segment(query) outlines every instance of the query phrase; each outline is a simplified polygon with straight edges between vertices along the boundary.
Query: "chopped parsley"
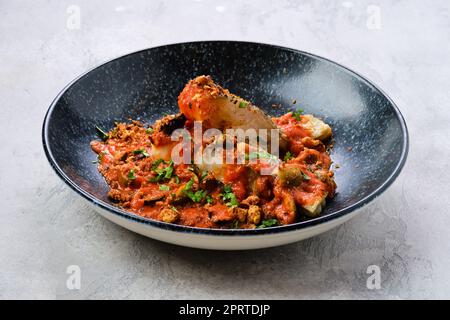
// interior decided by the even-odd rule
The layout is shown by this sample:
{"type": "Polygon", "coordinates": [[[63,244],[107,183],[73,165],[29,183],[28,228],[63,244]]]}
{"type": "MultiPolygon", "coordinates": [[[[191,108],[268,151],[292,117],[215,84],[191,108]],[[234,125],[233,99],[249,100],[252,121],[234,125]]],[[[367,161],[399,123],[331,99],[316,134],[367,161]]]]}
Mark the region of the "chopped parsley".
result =
{"type": "Polygon", "coordinates": [[[135,169],[131,169],[128,174],[127,176],[129,180],[133,180],[136,179],[135,173],[135,169]]]}
{"type": "Polygon", "coordinates": [[[166,185],[159,185],[159,189],[162,191],[169,191],[170,189],[170,187],[166,185]]]}
{"type": "Polygon", "coordinates": [[[203,200],[207,195],[207,191],[203,190],[192,191],[192,188],[194,181],[192,178],[188,183],[187,182],[183,191],[186,196],[190,198],[193,202],[199,202],[203,200]]]}
{"type": "Polygon", "coordinates": [[[237,207],[239,204],[239,203],[235,195],[232,191],[232,189],[230,185],[225,185],[223,189],[223,193],[221,195],[223,199],[224,202],[226,202],[226,205],[233,208],[233,207],[237,207]]]}
{"type": "Polygon", "coordinates": [[[239,106],[239,108],[243,108],[247,107],[248,103],[244,101],[240,101],[239,106]]]}
{"type": "Polygon", "coordinates": [[[164,163],[166,162],[162,159],[159,159],[155,161],[152,165],[152,170],[156,170],[154,169],[158,168],[159,164],[164,163]]]}
{"type": "Polygon", "coordinates": [[[187,193],[188,197],[194,202],[199,202],[203,200],[206,196],[207,195],[207,191],[203,190],[199,190],[194,193],[190,192],[187,193]]]}
{"type": "Polygon", "coordinates": [[[294,111],[293,110],[292,114],[294,118],[298,121],[302,120],[301,119],[301,115],[303,114],[304,110],[302,109],[298,109],[294,111]]]}
{"type": "Polygon", "coordinates": [[[239,229],[239,220],[235,220],[230,224],[230,228],[233,229],[239,229]]]}
{"type": "Polygon", "coordinates": [[[134,155],[138,155],[140,154],[144,156],[145,157],[149,157],[149,155],[145,149],[143,147],[142,149],[134,150],[133,153],[134,155]]]}
{"type": "Polygon", "coordinates": [[[178,213],[179,211],[173,206],[172,206],[169,208],[173,211],[178,213]]]}
{"type": "Polygon", "coordinates": [[[277,219],[269,219],[267,220],[263,220],[259,226],[256,228],[265,228],[269,227],[276,226],[278,223],[277,219]]]}
{"type": "Polygon", "coordinates": [[[287,161],[293,158],[293,156],[291,152],[290,151],[286,152],[286,153],[284,157],[284,161],[287,161]]]}
{"type": "Polygon", "coordinates": [[[186,184],[184,190],[187,191],[191,191],[192,189],[193,183],[194,185],[194,180],[192,177],[186,184]]]}
{"type": "Polygon", "coordinates": [[[213,202],[213,198],[209,195],[207,195],[206,197],[206,201],[209,205],[210,204],[213,202]]]}
{"type": "Polygon", "coordinates": [[[101,140],[105,141],[109,139],[110,137],[108,133],[107,133],[99,127],[97,126],[95,126],[95,129],[98,136],[101,140]]]}
{"type": "Polygon", "coordinates": [[[167,163],[162,159],[158,159],[160,160],[155,161],[152,166],[152,171],[154,171],[157,175],[149,180],[151,182],[158,182],[165,179],[171,179],[174,169],[174,164],[172,160],[168,163],[167,163]],[[162,164],[160,163],[169,164],[164,168],[159,168],[159,164],[162,164]]]}
{"type": "Polygon", "coordinates": [[[146,129],[146,133],[149,134],[150,134],[154,133],[154,129],[151,127],[150,127],[146,129]]]}

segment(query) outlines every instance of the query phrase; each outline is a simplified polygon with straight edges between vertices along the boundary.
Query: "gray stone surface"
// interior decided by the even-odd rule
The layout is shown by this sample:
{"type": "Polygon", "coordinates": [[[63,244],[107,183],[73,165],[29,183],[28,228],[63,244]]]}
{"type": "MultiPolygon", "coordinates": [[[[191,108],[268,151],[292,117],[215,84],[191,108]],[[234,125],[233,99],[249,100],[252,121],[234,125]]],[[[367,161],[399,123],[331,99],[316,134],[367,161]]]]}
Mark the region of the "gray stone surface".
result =
{"type": "Polygon", "coordinates": [[[450,113],[450,5],[448,1],[225,1],[132,1],[100,1],[12,1],[0,3],[0,122],[1,128],[0,189],[2,197],[0,232],[0,298],[276,298],[450,298],[450,218],[449,211],[450,175],[445,166],[449,159],[450,113]],[[244,252],[218,252],[189,249],[161,243],[129,232],[101,218],[55,176],[43,154],[40,134],[43,117],[53,97],[74,77],[103,61],[133,51],[162,44],[202,39],[227,39],[256,41],[289,46],[321,55],[346,65],[372,80],[390,95],[401,109],[409,126],[411,142],[409,158],[404,170],[392,187],[355,219],[332,231],[309,240],[277,248],[244,252]],[[67,265],[79,265],[82,272],[81,290],[67,290],[67,265]],[[381,290],[369,290],[366,286],[368,265],[378,265],[381,269],[381,290]],[[74,9],[69,5],[77,5],[81,13],[80,29],[74,29],[74,9]]]}

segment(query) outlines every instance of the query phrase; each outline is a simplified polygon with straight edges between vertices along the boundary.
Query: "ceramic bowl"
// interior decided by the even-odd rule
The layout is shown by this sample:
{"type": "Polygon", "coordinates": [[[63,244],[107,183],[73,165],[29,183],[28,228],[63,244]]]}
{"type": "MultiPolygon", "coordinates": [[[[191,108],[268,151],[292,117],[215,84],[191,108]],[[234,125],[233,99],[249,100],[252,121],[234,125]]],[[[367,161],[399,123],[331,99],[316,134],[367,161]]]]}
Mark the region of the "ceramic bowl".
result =
{"type": "Polygon", "coordinates": [[[55,98],[46,115],[43,126],[43,144],[49,162],[64,182],[85,199],[104,217],[130,230],[155,239],[179,245],[211,249],[238,250],[276,246],[311,237],[337,226],[359,213],[364,206],[383,192],[398,176],[406,160],[408,147],[408,136],[405,122],[399,110],[390,98],[373,84],[356,73],[336,63],[309,53],[267,44],[229,41],[205,41],[160,46],[125,55],[96,67],[74,80],[55,98]],[[340,166],[335,171],[337,190],[336,198],[327,202],[326,208],[319,217],[289,225],[250,230],[200,229],[156,221],[141,217],[118,208],[107,197],[108,186],[91,161],[97,158],[90,148],[89,142],[97,137],[93,126],[111,129],[116,121],[124,121],[131,118],[151,123],[166,113],[178,113],[177,96],[188,80],[202,74],[211,75],[216,82],[264,109],[268,114],[277,116],[293,110],[293,99],[297,101],[295,106],[324,119],[334,130],[334,147],[331,154],[332,160],[340,166]],[[273,108],[274,103],[281,107],[273,108]]]}

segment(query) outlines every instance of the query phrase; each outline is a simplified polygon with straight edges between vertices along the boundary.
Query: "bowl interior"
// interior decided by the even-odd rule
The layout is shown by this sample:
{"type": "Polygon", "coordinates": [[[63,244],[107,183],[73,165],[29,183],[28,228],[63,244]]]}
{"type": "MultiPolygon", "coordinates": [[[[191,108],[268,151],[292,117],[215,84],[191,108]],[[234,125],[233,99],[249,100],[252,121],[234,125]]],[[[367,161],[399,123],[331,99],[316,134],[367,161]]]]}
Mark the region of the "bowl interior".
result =
{"type": "Polygon", "coordinates": [[[49,110],[44,126],[44,141],[52,164],[77,186],[93,197],[108,204],[107,185],[92,162],[97,157],[90,149],[90,141],[96,138],[95,125],[108,129],[112,128],[115,121],[125,121],[130,118],[151,123],[165,113],[178,113],[177,97],[187,81],[197,75],[208,74],[217,82],[231,91],[253,102],[271,115],[280,115],[296,108],[300,108],[323,119],[332,126],[334,134],[334,146],[331,159],[340,167],[335,171],[337,187],[337,196],[328,203],[321,217],[326,217],[368,199],[389,184],[400,169],[406,157],[407,135],[403,119],[394,105],[385,95],[368,82],[354,73],[330,61],[298,51],[262,44],[235,42],[216,42],[212,41],[170,45],[137,52],[106,63],[82,76],[61,93],[49,110]],[[281,104],[281,108],[272,108],[274,104],[281,104]]]}

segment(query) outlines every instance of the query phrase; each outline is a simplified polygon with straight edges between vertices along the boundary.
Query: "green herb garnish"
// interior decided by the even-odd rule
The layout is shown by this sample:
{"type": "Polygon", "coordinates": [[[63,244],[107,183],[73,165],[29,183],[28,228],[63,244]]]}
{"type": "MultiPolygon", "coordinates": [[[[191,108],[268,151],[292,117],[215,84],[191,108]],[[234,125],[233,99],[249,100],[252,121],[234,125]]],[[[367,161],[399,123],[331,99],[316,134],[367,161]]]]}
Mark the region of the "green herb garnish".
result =
{"type": "Polygon", "coordinates": [[[166,185],[159,185],[159,189],[163,191],[169,191],[170,189],[170,187],[166,185]]]}
{"type": "Polygon", "coordinates": [[[194,179],[192,177],[186,184],[184,190],[185,191],[191,191],[192,189],[192,187],[194,183],[194,179]]]}
{"type": "Polygon", "coordinates": [[[269,219],[267,220],[263,220],[259,226],[256,228],[265,228],[274,226],[278,224],[278,223],[277,219],[269,219]]]}
{"type": "Polygon", "coordinates": [[[141,154],[142,155],[145,157],[149,157],[149,155],[145,149],[143,147],[142,149],[134,150],[133,153],[135,155],[141,154]]]}
{"type": "Polygon", "coordinates": [[[203,200],[206,197],[207,193],[205,190],[199,190],[192,194],[190,191],[187,195],[193,202],[199,202],[203,200]]]}
{"type": "Polygon", "coordinates": [[[149,180],[151,182],[158,182],[164,179],[169,179],[172,177],[174,169],[173,165],[174,165],[173,161],[171,160],[165,168],[159,168],[159,164],[162,163],[166,164],[165,160],[160,159],[156,161],[155,161],[152,166],[152,171],[154,171],[157,175],[149,180]]]}
{"type": "Polygon", "coordinates": [[[146,129],[146,133],[149,134],[150,134],[154,133],[154,129],[151,127],[150,127],[146,129]]]}
{"type": "Polygon", "coordinates": [[[108,133],[107,133],[99,127],[97,126],[95,126],[95,129],[97,134],[101,140],[105,141],[109,139],[110,137],[108,133]]]}
{"type": "Polygon", "coordinates": [[[287,151],[284,157],[284,161],[287,161],[293,158],[293,156],[289,150],[288,153],[287,151]]]}
{"type": "Polygon", "coordinates": [[[209,205],[210,204],[213,202],[213,198],[209,195],[207,195],[206,197],[206,201],[209,205]]]}
{"type": "Polygon", "coordinates": [[[156,170],[154,169],[158,168],[159,164],[163,163],[167,163],[162,159],[160,159],[156,160],[155,162],[153,162],[151,170],[156,170]]]}
{"type": "Polygon", "coordinates": [[[164,173],[164,178],[166,179],[170,179],[172,176],[174,169],[174,164],[172,160],[168,163],[170,164],[165,168],[163,169],[165,174],[164,173]]]}
{"type": "Polygon", "coordinates": [[[235,220],[230,224],[230,228],[233,229],[239,229],[239,220],[235,220]]]}
{"type": "Polygon", "coordinates": [[[240,101],[239,106],[239,108],[243,108],[247,107],[248,103],[244,101],[240,101]]]}
{"type": "Polygon", "coordinates": [[[179,211],[173,206],[172,206],[169,208],[173,211],[178,213],[179,211]]]}
{"type": "Polygon", "coordinates": [[[207,195],[207,191],[203,190],[199,190],[194,192],[193,193],[192,188],[194,181],[192,178],[186,185],[183,191],[185,195],[189,197],[193,202],[199,202],[203,200],[207,195]]]}
{"type": "Polygon", "coordinates": [[[131,169],[128,174],[127,176],[129,180],[133,180],[136,179],[135,173],[135,169],[131,169]]]}
{"type": "Polygon", "coordinates": [[[225,185],[223,189],[223,193],[221,195],[223,199],[224,202],[226,202],[226,205],[233,208],[233,207],[237,207],[239,204],[239,203],[235,195],[232,191],[232,189],[230,185],[225,185]]]}
{"type": "Polygon", "coordinates": [[[303,114],[304,110],[302,109],[297,109],[297,110],[292,112],[293,117],[298,121],[302,120],[301,119],[301,115],[303,114]]]}

